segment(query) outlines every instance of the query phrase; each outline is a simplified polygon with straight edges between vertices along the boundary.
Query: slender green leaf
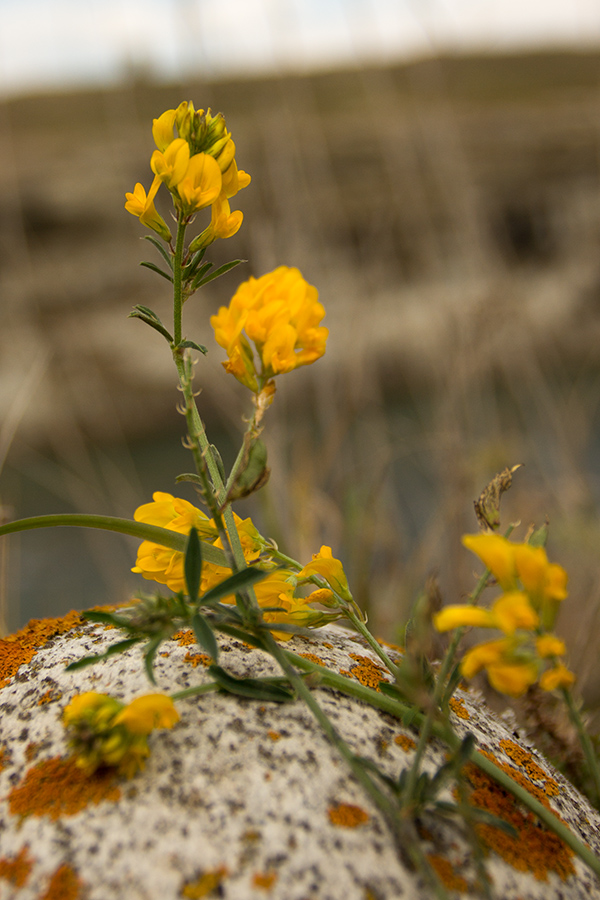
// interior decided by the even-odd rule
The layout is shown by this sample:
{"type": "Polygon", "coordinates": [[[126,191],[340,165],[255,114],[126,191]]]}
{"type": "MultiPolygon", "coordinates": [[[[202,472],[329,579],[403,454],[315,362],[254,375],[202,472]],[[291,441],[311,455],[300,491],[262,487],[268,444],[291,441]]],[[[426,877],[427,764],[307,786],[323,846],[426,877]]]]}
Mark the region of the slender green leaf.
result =
{"type": "Polygon", "coordinates": [[[154,636],[146,645],[144,656],[144,663],[147,675],[150,681],[154,684],[156,683],[153,668],[154,660],[161,644],[170,634],[162,632],[154,636]]]}
{"type": "Polygon", "coordinates": [[[202,479],[197,474],[193,473],[183,473],[175,478],[175,483],[186,482],[190,482],[202,486],[203,484],[202,479]]]}
{"type": "Polygon", "coordinates": [[[197,529],[192,527],[189,534],[188,541],[185,553],[184,566],[185,579],[189,598],[192,604],[195,604],[198,598],[201,578],[202,566],[202,554],[197,529]]]}
{"type": "Polygon", "coordinates": [[[124,651],[140,641],[142,637],[133,637],[118,642],[110,646],[104,653],[96,655],[85,657],[71,663],[66,667],[66,671],[72,671],[94,664],[110,657],[111,656],[124,651]]]}
{"type": "Polygon", "coordinates": [[[171,283],[173,283],[173,276],[165,272],[153,263],[146,261],[141,261],[140,265],[149,269],[160,275],[171,283]]]}
{"type": "Polygon", "coordinates": [[[130,318],[138,318],[160,333],[171,343],[173,342],[173,338],[169,331],[164,327],[160,321],[144,314],[134,309],[129,315],[130,318]]]}
{"type": "Polygon", "coordinates": [[[194,290],[205,285],[219,277],[225,274],[232,269],[242,263],[247,262],[247,260],[237,259],[239,260],[234,260],[221,266],[210,274],[203,278],[200,278],[200,274],[194,279],[193,286],[194,290]]]}
{"type": "Polygon", "coordinates": [[[218,449],[214,444],[210,444],[210,448],[212,452],[214,460],[217,466],[221,479],[224,485],[226,482],[226,476],[224,464],[220,453],[218,449]]]}
{"type": "MultiPolygon", "coordinates": [[[[513,825],[484,809],[477,807],[469,806],[468,813],[469,817],[479,824],[485,824],[496,828],[502,831],[512,838],[518,838],[519,834],[513,825]]],[[[435,809],[447,814],[453,815],[464,816],[464,812],[461,806],[447,801],[436,801],[435,805],[435,809]]]]}
{"type": "Polygon", "coordinates": [[[83,618],[90,621],[99,623],[112,625],[118,628],[130,628],[131,624],[130,620],[122,616],[111,613],[107,613],[92,609],[81,612],[83,618]]]}
{"type": "Polygon", "coordinates": [[[200,268],[196,274],[194,279],[190,287],[191,290],[194,291],[200,286],[201,281],[203,277],[213,266],[212,262],[207,262],[200,268]]]}
{"type": "MultiPolygon", "coordinates": [[[[147,540],[180,552],[185,552],[186,542],[186,535],[157,526],[122,518],[89,514],[69,513],[34,517],[12,521],[0,526],[0,536],[39,528],[65,526],[72,527],[87,527],[110,531],[129,535],[142,540],[147,540]]],[[[207,561],[220,566],[227,566],[227,560],[222,550],[201,541],[203,558],[207,561]]]]}
{"type": "Polygon", "coordinates": [[[172,257],[166,249],[157,239],[150,235],[144,235],[143,238],[147,240],[154,245],[159,252],[163,257],[167,263],[170,269],[173,270],[173,262],[172,257]]]}
{"type": "Polygon", "coordinates": [[[205,617],[197,612],[192,618],[192,627],[198,644],[205,649],[215,662],[218,660],[219,650],[217,642],[213,631],[205,617]]]}
{"type": "Polygon", "coordinates": [[[151,309],[141,304],[136,304],[133,308],[134,311],[138,311],[142,313],[148,317],[153,319],[158,322],[161,321],[157,314],[151,309]]]}
{"type": "Polygon", "coordinates": [[[234,574],[211,589],[200,598],[201,605],[207,605],[215,602],[226,596],[237,593],[244,589],[249,587],[262,580],[275,570],[267,571],[251,566],[243,570],[234,574]]]}
{"type": "Polygon", "coordinates": [[[294,692],[283,684],[275,683],[261,679],[247,678],[238,678],[229,674],[219,666],[211,665],[207,670],[223,691],[241,696],[264,701],[287,702],[294,699],[294,692]]]}
{"type": "MultiPolygon", "coordinates": [[[[184,281],[187,281],[194,276],[206,252],[206,248],[202,248],[194,253],[191,259],[182,269],[184,281]]],[[[210,267],[212,263],[206,264],[210,267]]]]}
{"type": "Polygon", "coordinates": [[[189,340],[184,340],[177,346],[180,348],[187,348],[194,349],[205,355],[209,352],[206,347],[193,341],[189,340]]]}

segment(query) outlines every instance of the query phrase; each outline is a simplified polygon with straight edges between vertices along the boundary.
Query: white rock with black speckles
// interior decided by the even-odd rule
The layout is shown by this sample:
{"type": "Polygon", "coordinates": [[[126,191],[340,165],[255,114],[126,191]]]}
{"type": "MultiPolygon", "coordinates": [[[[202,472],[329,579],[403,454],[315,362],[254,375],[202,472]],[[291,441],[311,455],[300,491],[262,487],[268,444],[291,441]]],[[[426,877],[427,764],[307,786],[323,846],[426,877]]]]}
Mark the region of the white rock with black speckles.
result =
{"type": "MultiPolygon", "coordinates": [[[[150,738],[152,752],[144,771],[121,786],[120,800],[108,799],[57,819],[33,813],[21,819],[11,810],[10,795],[35,764],[68,754],[60,713],[74,694],[89,690],[109,693],[125,701],[157,689],[169,693],[209,679],[205,669],[189,660],[196,648],[169,641],[155,663],[158,688],[148,685],[137,647],[93,667],[66,673],[65,664],[87,654],[100,652],[116,640],[117,632],[88,624],[53,639],[0,690],[0,747],[4,764],[0,772],[0,899],[41,900],[64,865],[78,884],[69,900],[174,900],[183,896],[217,896],[230,900],[391,900],[431,897],[431,889],[401,862],[385,823],[301,701],[281,705],[212,693],[178,702],[181,720],[171,731],[154,732],[150,738]],[[32,864],[24,883],[17,884],[9,866],[21,858],[32,864]],[[340,804],[345,815],[346,827],[335,821],[340,804]]],[[[410,732],[388,715],[330,690],[316,689],[317,698],[351,747],[395,776],[411,761],[410,732]]],[[[486,858],[495,896],[502,900],[600,897],[600,884],[578,859],[570,857],[574,873],[563,880],[556,872],[520,871],[492,851],[486,858]]],[[[444,872],[449,885],[474,884],[476,876],[469,847],[457,823],[432,819],[424,822],[423,849],[444,872]]],[[[548,800],[576,833],[600,853],[600,817],[570,785],[536,754],[531,757],[544,772],[537,785],[555,784],[559,792],[548,800]]],[[[356,655],[379,661],[356,637],[334,626],[316,631],[310,641],[297,637],[285,646],[296,652],[314,654],[334,671],[357,669],[356,655]]],[[[469,729],[507,765],[500,741],[520,742],[488,709],[477,695],[457,692],[462,704],[455,722],[459,731],[469,729]]],[[[222,665],[235,676],[279,675],[271,657],[233,640],[221,637],[222,665]]],[[[434,740],[427,749],[425,767],[431,772],[444,760],[445,748],[434,740]]]]}

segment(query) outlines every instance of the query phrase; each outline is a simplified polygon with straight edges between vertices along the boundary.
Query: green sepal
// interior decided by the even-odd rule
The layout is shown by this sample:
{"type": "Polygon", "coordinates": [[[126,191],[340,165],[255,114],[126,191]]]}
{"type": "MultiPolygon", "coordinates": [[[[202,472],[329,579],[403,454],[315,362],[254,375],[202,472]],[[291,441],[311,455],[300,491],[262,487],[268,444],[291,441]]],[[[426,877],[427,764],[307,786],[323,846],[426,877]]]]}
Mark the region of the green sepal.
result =
{"type": "Polygon", "coordinates": [[[232,269],[242,263],[247,262],[247,260],[237,259],[223,265],[204,277],[201,277],[201,273],[199,273],[194,280],[192,286],[193,290],[196,290],[221,276],[225,274],[232,269]]]}
{"type": "Polygon", "coordinates": [[[549,523],[547,520],[543,525],[534,531],[529,538],[528,543],[532,546],[545,548],[547,542],[549,529],[549,523]]]}
{"type": "Polygon", "coordinates": [[[201,580],[202,564],[202,554],[197,529],[192,527],[189,534],[184,561],[184,572],[188,595],[192,604],[195,604],[198,598],[201,580]]]}
{"type": "Polygon", "coordinates": [[[173,338],[169,331],[165,327],[157,316],[152,311],[140,306],[136,306],[129,315],[130,318],[138,318],[160,333],[171,343],[173,342],[173,338]]]}
{"type": "Polygon", "coordinates": [[[184,340],[177,345],[177,349],[182,348],[187,348],[194,349],[205,355],[209,352],[205,346],[193,341],[189,340],[184,340]]]}
{"type": "Polygon", "coordinates": [[[200,646],[205,649],[215,662],[218,660],[219,650],[217,642],[213,631],[205,617],[198,612],[192,618],[191,623],[197,641],[200,646]]]}
{"type": "Polygon", "coordinates": [[[149,235],[145,235],[142,237],[152,243],[163,257],[167,263],[170,269],[173,270],[173,261],[171,256],[169,253],[157,239],[149,235]]]}
{"type": "Polygon", "coordinates": [[[264,679],[246,678],[238,678],[231,675],[219,666],[213,664],[207,669],[210,675],[223,691],[241,696],[264,701],[269,701],[281,703],[293,700],[295,696],[293,691],[284,685],[287,680],[283,678],[275,682],[268,681],[264,679]]]}
{"type": "Polygon", "coordinates": [[[66,671],[73,671],[99,662],[125,650],[142,640],[142,636],[124,639],[110,646],[104,653],[96,655],[84,657],[71,663],[66,667],[66,671]]]}
{"type": "Polygon", "coordinates": [[[159,267],[153,263],[148,261],[141,261],[140,265],[149,269],[160,275],[171,283],[173,283],[173,276],[165,272],[159,267]]]}
{"type": "Polygon", "coordinates": [[[232,594],[236,594],[264,579],[267,575],[271,574],[274,570],[267,571],[253,566],[250,566],[232,575],[209,590],[199,599],[202,606],[214,603],[218,601],[223,597],[232,594]]]}

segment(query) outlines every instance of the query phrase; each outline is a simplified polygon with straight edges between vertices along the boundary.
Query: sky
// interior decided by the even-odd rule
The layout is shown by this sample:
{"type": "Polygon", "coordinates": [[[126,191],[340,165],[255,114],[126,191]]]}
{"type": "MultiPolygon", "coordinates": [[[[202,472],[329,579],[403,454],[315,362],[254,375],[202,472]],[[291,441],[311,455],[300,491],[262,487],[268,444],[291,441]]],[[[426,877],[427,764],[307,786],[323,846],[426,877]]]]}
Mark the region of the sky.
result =
{"type": "Polygon", "coordinates": [[[600,46],[600,3],[596,0],[0,0],[0,93],[5,95],[58,87],[116,83],[133,72],[144,72],[157,78],[170,78],[196,71],[211,77],[270,71],[299,71],[351,63],[408,59],[442,50],[502,50],[527,47],[600,46]]]}

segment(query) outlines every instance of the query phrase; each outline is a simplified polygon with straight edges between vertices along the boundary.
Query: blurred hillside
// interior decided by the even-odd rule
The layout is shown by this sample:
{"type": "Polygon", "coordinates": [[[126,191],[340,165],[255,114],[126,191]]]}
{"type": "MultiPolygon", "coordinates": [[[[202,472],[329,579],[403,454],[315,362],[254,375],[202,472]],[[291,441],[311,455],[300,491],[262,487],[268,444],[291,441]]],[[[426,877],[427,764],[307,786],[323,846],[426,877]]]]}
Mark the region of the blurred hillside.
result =
{"type": "MultiPolygon", "coordinates": [[[[359,598],[382,633],[392,633],[429,571],[437,569],[445,600],[454,600],[470,586],[472,563],[458,544],[461,533],[475,528],[471,502],[494,472],[517,461],[526,465],[506,502],[507,520],[551,517],[553,555],[574,570],[573,589],[583,607],[567,626],[583,661],[600,603],[597,562],[600,439],[598,411],[600,355],[600,54],[559,54],[431,59],[405,66],[258,80],[161,86],[137,81],[117,90],[20,98],[0,104],[0,460],[6,458],[0,494],[9,516],[75,509],[127,516],[156,489],[173,491],[175,475],[189,467],[177,436],[182,433],[171,360],[158,335],[126,316],[134,303],[145,303],[167,318],[170,300],[163,281],[137,264],[153,256],[136,220],[123,210],[124,192],[150,180],[151,119],[184,99],[225,113],[241,167],[252,174],[252,185],[235,198],[246,219],[238,235],[213,247],[217,263],[238,256],[250,261],[189,302],[187,337],[209,344],[209,357],[198,364],[200,403],[213,436],[232,450],[247,397],[224,373],[206,321],[242,279],[282,264],[296,265],[321,291],[331,335],[327,356],[315,366],[282,380],[265,431],[274,472],[269,487],[239,513],[254,514],[284,547],[303,559],[327,542],[346,562],[359,598]]],[[[110,535],[64,536],[11,540],[4,596],[9,623],[127,594],[135,544],[110,535]]]]}

